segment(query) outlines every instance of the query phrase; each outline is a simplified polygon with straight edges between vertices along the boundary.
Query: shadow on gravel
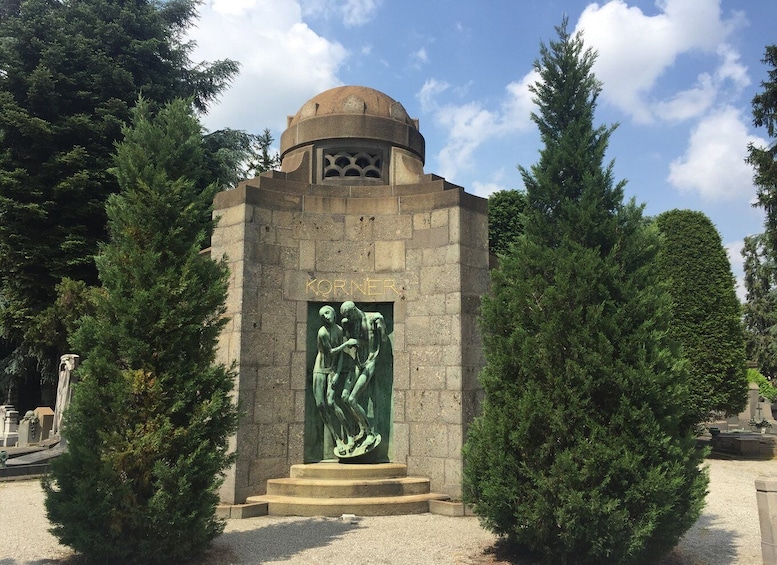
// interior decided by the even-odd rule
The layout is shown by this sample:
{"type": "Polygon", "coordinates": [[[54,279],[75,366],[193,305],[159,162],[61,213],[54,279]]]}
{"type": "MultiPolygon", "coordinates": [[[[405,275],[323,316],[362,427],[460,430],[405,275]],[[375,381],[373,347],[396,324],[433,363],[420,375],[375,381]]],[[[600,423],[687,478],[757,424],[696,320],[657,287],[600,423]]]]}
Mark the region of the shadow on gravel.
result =
{"type": "MultiPolygon", "coordinates": [[[[226,532],[216,539],[210,549],[201,557],[189,562],[169,565],[258,565],[271,561],[286,560],[305,550],[328,545],[348,532],[363,527],[356,523],[344,522],[338,519],[312,518],[264,526],[259,525],[255,530],[246,531],[226,532]]],[[[82,555],[75,554],[61,558],[22,562],[12,559],[0,559],[0,565],[91,565],[82,555]]]]}
{"type": "Polygon", "coordinates": [[[326,546],[350,531],[360,528],[359,524],[344,522],[338,519],[311,518],[307,519],[265,526],[249,531],[235,531],[225,533],[216,540],[213,547],[203,561],[197,561],[203,565],[255,564],[288,559],[308,549],[326,546]]]}
{"type": "MultiPolygon", "coordinates": [[[[716,527],[717,515],[702,515],[671,552],[653,561],[647,561],[645,565],[731,565],[737,562],[737,549],[734,542],[738,536],[737,532],[716,527]]],[[[538,565],[543,562],[522,547],[514,544],[505,539],[500,539],[485,549],[479,560],[474,561],[478,565],[538,565]]]]}
{"type": "Polygon", "coordinates": [[[714,514],[702,514],[698,521],[691,527],[671,553],[662,561],[655,562],[661,565],[730,565],[737,562],[737,547],[734,543],[740,535],[737,531],[724,528],[717,524],[721,518],[714,514]]]}

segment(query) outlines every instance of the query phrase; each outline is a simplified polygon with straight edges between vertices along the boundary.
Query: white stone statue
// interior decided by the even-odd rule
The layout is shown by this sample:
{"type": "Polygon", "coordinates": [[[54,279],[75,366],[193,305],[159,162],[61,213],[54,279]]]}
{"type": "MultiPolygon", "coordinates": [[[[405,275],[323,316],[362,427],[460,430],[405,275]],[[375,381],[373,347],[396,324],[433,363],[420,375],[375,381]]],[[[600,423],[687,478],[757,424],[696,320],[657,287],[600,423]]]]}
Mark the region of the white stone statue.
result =
{"type": "Polygon", "coordinates": [[[77,368],[80,360],[80,356],[73,354],[67,354],[60,357],[59,376],[55,408],[54,421],[52,432],[53,435],[61,435],[61,428],[63,412],[69,405],[72,395],[72,381],[71,372],[77,368]]]}

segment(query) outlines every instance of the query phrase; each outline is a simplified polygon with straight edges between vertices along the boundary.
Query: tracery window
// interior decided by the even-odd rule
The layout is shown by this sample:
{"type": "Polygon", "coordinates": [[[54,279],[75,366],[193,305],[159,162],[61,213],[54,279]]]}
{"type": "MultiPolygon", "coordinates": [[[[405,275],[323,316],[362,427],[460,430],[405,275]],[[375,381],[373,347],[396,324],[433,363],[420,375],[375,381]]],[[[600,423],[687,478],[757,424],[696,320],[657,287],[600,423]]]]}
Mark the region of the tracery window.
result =
{"type": "Polygon", "coordinates": [[[364,179],[380,180],[382,175],[382,151],[347,150],[337,149],[339,150],[329,150],[324,152],[323,175],[325,179],[329,179],[353,177],[364,179]]]}

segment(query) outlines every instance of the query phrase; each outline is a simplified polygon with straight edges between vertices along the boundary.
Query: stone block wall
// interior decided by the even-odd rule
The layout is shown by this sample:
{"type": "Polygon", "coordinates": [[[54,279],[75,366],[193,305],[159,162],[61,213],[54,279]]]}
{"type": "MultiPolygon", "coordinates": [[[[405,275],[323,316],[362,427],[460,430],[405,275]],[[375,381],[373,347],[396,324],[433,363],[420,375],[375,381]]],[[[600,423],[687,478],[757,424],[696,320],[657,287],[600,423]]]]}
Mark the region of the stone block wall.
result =
{"type": "Polygon", "coordinates": [[[220,340],[220,361],[236,364],[235,396],[243,415],[233,443],[238,458],[222,489],[220,498],[227,503],[242,503],[247,496],[265,493],[266,479],[287,476],[290,465],[304,461],[305,399],[310,379],[307,366],[308,306],[309,302],[337,304],[350,299],[368,311],[370,303],[393,304],[393,425],[389,455],[393,462],[407,463],[410,474],[430,477],[434,491],[460,497],[463,439],[481,398],[476,376],[484,363],[476,322],[479,299],[488,287],[487,202],[430,175],[426,183],[397,192],[393,187],[335,187],[323,194],[320,187],[263,177],[217,196],[214,213],[220,220],[212,240],[211,257],[226,257],[231,273],[227,315],[231,319],[220,340]]]}

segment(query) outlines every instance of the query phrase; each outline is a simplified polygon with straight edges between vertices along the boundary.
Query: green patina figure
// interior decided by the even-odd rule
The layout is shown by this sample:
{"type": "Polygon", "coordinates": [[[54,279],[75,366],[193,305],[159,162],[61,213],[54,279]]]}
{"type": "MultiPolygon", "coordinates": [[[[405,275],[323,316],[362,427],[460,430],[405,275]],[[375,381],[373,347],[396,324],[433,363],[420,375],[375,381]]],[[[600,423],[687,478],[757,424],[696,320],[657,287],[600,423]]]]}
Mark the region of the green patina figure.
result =
{"type": "Polygon", "coordinates": [[[343,330],[335,321],[336,312],[332,306],[326,305],[319,310],[319,315],[323,324],[317,333],[317,346],[318,352],[314,363],[312,390],[316,407],[326,428],[330,431],[337,445],[335,452],[346,451],[347,444],[352,440],[351,425],[348,421],[341,405],[342,401],[335,392],[341,388],[340,382],[343,360],[340,353],[347,345],[343,341],[343,330]]]}
{"type": "Polygon", "coordinates": [[[368,419],[367,415],[359,402],[375,374],[376,362],[381,351],[381,344],[387,340],[387,331],[383,315],[376,312],[364,313],[351,300],[341,304],[340,313],[343,317],[342,326],[345,336],[344,351],[350,359],[346,363],[346,379],[341,396],[348,415],[355,424],[353,437],[349,435],[347,443],[343,448],[337,448],[334,453],[339,457],[355,457],[370,452],[381,443],[381,435],[375,432],[368,419]]]}

